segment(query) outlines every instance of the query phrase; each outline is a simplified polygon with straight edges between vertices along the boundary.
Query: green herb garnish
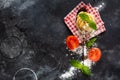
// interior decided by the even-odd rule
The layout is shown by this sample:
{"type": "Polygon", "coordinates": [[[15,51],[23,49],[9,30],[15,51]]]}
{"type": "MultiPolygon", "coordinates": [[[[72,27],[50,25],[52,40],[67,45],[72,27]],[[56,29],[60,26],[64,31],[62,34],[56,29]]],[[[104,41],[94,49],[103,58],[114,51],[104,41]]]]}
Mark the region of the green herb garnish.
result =
{"type": "Polygon", "coordinates": [[[80,13],[79,14],[79,15],[83,21],[86,21],[91,28],[95,30],[97,30],[96,25],[96,23],[92,20],[90,19],[88,15],[84,12],[80,13]]]}
{"type": "Polygon", "coordinates": [[[88,22],[88,24],[92,29],[97,30],[96,25],[96,23],[95,22],[91,20],[91,21],[88,22]]]}
{"type": "Polygon", "coordinates": [[[82,63],[81,65],[80,61],[76,60],[70,60],[70,64],[74,67],[78,69],[81,69],[82,67],[82,63]]]}
{"type": "Polygon", "coordinates": [[[95,36],[94,38],[92,38],[88,41],[86,42],[86,46],[89,48],[94,44],[97,39],[95,36]]]}
{"type": "Polygon", "coordinates": [[[90,20],[88,15],[84,12],[80,13],[79,14],[79,15],[83,21],[85,21],[89,22],[90,20]]]}
{"type": "Polygon", "coordinates": [[[81,63],[79,62],[81,61],[75,60],[70,60],[70,64],[74,67],[81,70],[82,73],[87,75],[90,76],[91,76],[92,72],[91,74],[91,71],[88,66],[86,66],[81,63]]]}
{"type": "Polygon", "coordinates": [[[85,75],[91,76],[92,73],[88,66],[84,66],[84,64],[81,70],[83,74],[87,74],[85,75]]]}

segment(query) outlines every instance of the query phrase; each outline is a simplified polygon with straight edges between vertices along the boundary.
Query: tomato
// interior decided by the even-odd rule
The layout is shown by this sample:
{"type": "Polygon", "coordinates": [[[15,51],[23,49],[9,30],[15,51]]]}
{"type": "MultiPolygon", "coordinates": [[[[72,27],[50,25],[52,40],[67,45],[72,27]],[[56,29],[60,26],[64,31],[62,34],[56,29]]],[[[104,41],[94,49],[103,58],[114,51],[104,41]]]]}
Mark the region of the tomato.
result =
{"type": "Polygon", "coordinates": [[[98,48],[91,48],[88,52],[88,57],[91,61],[96,62],[100,60],[101,56],[101,50],[98,48]]]}
{"type": "Polygon", "coordinates": [[[66,40],[66,44],[69,49],[72,50],[78,47],[79,46],[79,42],[77,38],[78,37],[76,37],[72,35],[71,35],[67,37],[66,40]]]}

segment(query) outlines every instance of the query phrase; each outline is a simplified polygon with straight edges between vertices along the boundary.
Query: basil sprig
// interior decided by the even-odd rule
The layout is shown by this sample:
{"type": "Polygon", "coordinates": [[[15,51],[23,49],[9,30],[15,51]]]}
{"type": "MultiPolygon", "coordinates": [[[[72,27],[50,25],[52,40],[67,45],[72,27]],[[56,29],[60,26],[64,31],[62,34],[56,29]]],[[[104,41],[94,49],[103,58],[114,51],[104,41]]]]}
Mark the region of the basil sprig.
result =
{"type": "Polygon", "coordinates": [[[96,23],[94,21],[90,19],[88,15],[84,12],[80,13],[79,14],[79,15],[83,21],[86,21],[91,28],[95,30],[97,30],[96,23]]]}
{"type": "Polygon", "coordinates": [[[91,38],[88,42],[87,40],[86,45],[88,48],[92,47],[92,46],[95,42],[97,39],[98,38],[95,37],[91,38]]]}
{"type": "Polygon", "coordinates": [[[92,73],[88,66],[86,66],[81,63],[79,62],[81,61],[75,60],[70,60],[70,64],[74,67],[81,70],[82,73],[88,75],[86,76],[91,76],[92,73]]]}

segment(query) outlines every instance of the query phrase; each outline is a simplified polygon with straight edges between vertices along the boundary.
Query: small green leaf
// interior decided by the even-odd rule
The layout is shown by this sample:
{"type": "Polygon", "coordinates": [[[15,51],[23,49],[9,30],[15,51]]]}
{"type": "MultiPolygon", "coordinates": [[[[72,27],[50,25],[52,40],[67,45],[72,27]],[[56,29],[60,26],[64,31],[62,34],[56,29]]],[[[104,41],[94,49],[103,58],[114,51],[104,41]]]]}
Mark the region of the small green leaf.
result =
{"type": "Polygon", "coordinates": [[[80,13],[79,15],[83,21],[85,21],[89,22],[89,16],[84,12],[80,13]]]}
{"type": "Polygon", "coordinates": [[[92,38],[88,41],[86,42],[86,46],[89,48],[92,46],[97,39],[95,36],[94,38],[92,38]]]}
{"type": "Polygon", "coordinates": [[[83,74],[85,74],[89,76],[91,76],[92,73],[88,66],[85,66],[83,65],[81,70],[83,74]]]}
{"type": "Polygon", "coordinates": [[[81,65],[80,61],[76,60],[70,60],[70,64],[74,67],[78,69],[81,69],[82,67],[82,63],[81,65]]]}
{"type": "Polygon", "coordinates": [[[89,23],[88,23],[91,28],[95,30],[97,30],[96,23],[93,21],[89,21],[89,23]]]}

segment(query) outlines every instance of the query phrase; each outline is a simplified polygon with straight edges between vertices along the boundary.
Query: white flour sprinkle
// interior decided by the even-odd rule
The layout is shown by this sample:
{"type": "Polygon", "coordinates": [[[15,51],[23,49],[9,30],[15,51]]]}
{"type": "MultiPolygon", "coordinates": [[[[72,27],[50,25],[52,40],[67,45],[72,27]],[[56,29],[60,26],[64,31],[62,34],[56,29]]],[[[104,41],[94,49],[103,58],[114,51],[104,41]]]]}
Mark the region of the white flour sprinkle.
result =
{"type": "Polygon", "coordinates": [[[97,4],[96,8],[99,12],[100,11],[105,8],[106,5],[105,2],[99,2],[101,3],[97,4]]]}
{"type": "Polygon", "coordinates": [[[78,70],[73,67],[70,67],[69,71],[64,72],[66,73],[60,74],[62,75],[58,77],[60,77],[60,79],[65,80],[74,76],[76,71],[78,70]]]}
{"type": "Polygon", "coordinates": [[[0,7],[6,8],[11,6],[11,4],[16,0],[0,0],[0,7]]]}
{"type": "Polygon", "coordinates": [[[80,62],[82,63],[86,66],[88,66],[91,70],[92,64],[93,64],[91,60],[87,59],[83,61],[80,62]]]}

